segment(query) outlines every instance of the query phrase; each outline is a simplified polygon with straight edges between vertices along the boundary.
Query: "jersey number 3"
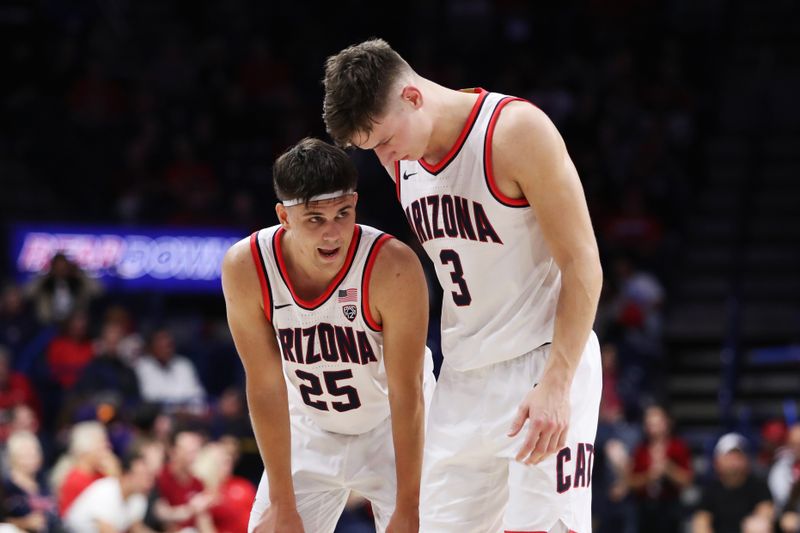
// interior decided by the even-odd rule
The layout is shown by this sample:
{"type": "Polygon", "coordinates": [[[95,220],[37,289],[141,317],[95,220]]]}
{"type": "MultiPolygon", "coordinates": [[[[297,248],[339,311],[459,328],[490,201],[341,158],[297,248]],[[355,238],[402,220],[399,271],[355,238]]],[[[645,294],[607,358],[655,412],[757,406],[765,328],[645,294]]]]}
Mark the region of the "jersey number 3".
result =
{"type": "MultiPolygon", "coordinates": [[[[353,377],[352,369],[337,371],[329,371],[323,372],[323,377],[327,391],[332,396],[346,396],[347,402],[329,402],[336,412],[344,412],[359,408],[361,404],[357,389],[351,386],[340,386],[338,382],[344,379],[348,379],[353,377]]],[[[299,386],[302,397],[305,403],[311,407],[323,411],[329,411],[328,403],[322,400],[315,400],[311,397],[323,395],[323,388],[318,375],[296,369],[296,375],[306,383],[299,386]]]]}
{"type": "Polygon", "coordinates": [[[458,286],[458,292],[451,291],[454,303],[458,306],[469,306],[472,300],[466,281],[463,276],[463,270],[460,258],[456,251],[449,249],[442,249],[439,255],[441,261],[443,265],[452,264],[453,269],[450,273],[451,280],[458,286]]]}

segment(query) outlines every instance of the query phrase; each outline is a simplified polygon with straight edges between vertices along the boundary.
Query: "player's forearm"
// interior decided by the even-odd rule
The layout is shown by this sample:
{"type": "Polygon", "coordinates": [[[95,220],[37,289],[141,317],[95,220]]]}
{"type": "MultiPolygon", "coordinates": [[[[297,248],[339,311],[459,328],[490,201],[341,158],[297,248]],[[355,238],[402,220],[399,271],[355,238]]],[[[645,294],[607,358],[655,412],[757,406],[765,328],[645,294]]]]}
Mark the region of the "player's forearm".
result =
{"type": "Polygon", "coordinates": [[[424,438],[424,401],[421,383],[406,387],[401,394],[389,394],[392,420],[393,444],[394,442],[397,482],[397,509],[418,509],[424,438]]]}
{"type": "Polygon", "coordinates": [[[269,482],[269,497],[273,504],[295,505],[295,498],[291,472],[291,438],[286,387],[281,374],[280,384],[276,381],[271,382],[247,380],[247,400],[253,429],[269,482]]]}
{"type": "Polygon", "coordinates": [[[576,257],[568,263],[561,266],[561,287],[557,304],[552,349],[541,381],[549,381],[551,385],[569,387],[572,381],[594,321],[602,283],[602,271],[596,254],[588,252],[576,257]]]}

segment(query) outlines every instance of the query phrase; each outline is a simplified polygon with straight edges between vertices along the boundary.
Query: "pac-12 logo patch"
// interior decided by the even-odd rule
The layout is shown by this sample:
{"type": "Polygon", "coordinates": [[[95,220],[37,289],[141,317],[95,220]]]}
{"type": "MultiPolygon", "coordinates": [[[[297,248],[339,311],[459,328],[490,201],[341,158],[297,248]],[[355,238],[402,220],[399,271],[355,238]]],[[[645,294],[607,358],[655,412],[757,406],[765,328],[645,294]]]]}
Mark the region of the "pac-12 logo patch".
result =
{"type": "Polygon", "coordinates": [[[345,305],[342,309],[343,313],[346,318],[352,322],[356,318],[357,312],[357,307],[354,305],[345,305]]]}

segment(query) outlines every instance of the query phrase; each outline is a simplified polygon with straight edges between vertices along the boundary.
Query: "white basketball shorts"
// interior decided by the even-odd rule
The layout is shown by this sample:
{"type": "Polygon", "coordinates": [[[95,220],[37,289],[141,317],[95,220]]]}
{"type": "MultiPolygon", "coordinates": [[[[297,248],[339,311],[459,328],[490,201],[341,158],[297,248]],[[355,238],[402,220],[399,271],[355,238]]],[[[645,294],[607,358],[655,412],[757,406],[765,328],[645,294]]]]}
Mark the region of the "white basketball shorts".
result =
{"type": "Polygon", "coordinates": [[[428,421],[421,493],[421,533],[476,533],[573,531],[579,533],[591,533],[591,480],[598,415],[602,384],[599,346],[595,334],[591,333],[575,375],[570,394],[571,416],[566,446],[537,465],[530,466],[514,461],[528,430],[527,424],[513,439],[507,436],[519,404],[540,378],[551,348],[546,345],[517,358],[474,370],[459,372],[444,363],[434,395],[428,421]]]}
{"type": "MultiPolygon", "coordinates": [[[[351,490],[355,491],[371,502],[378,533],[384,532],[394,511],[396,494],[396,477],[394,448],[390,416],[371,431],[356,435],[348,435],[324,431],[308,417],[290,409],[291,414],[292,456],[292,474],[298,511],[307,533],[333,533],[351,490]]],[[[267,476],[263,473],[251,512],[248,531],[252,531],[269,505],[269,486],[267,476]]],[[[435,386],[433,375],[426,370],[424,393],[427,414],[435,386]]]]}

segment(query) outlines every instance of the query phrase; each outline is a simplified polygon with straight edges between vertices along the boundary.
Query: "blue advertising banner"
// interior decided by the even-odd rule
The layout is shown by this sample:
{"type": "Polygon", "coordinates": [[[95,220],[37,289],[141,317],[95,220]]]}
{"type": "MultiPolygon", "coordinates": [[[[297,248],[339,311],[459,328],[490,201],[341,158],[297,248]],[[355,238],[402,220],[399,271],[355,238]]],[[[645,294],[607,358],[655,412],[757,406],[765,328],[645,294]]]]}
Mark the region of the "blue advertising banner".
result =
{"type": "Polygon", "coordinates": [[[151,290],[170,292],[221,292],[220,278],[222,258],[229,247],[246,235],[230,230],[210,230],[158,227],[138,228],[52,225],[11,225],[10,252],[18,280],[23,282],[46,271],[53,255],[62,252],[92,277],[100,280],[107,289],[124,291],[151,290]]]}

